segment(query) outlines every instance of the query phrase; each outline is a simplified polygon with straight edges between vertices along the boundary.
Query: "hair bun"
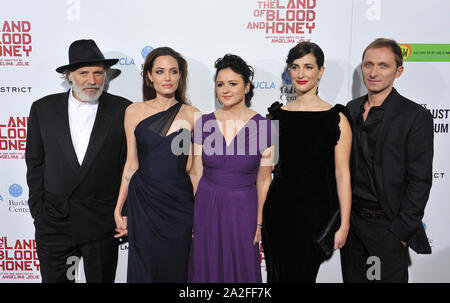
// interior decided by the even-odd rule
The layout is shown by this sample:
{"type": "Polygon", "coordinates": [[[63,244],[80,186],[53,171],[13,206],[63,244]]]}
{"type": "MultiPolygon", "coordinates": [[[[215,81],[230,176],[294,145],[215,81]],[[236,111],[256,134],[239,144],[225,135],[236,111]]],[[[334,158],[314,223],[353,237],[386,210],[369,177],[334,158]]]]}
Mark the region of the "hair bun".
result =
{"type": "Polygon", "coordinates": [[[223,57],[219,58],[215,61],[216,74],[214,79],[215,81],[220,70],[228,68],[232,70],[236,73],[241,75],[244,81],[244,85],[250,83],[250,87],[248,91],[245,95],[245,103],[247,107],[250,107],[252,98],[254,94],[253,89],[254,91],[253,79],[254,75],[254,71],[253,67],[249,65],[239,56],[232,54],[227,53],[223,57]]]}

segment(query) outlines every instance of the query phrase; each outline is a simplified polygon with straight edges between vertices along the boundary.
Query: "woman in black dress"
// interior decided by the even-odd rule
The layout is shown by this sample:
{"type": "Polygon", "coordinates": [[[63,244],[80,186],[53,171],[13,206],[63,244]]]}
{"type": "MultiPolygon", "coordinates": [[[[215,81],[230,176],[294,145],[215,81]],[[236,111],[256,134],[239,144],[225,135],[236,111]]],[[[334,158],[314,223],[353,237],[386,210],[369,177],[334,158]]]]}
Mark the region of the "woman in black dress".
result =
{"type": "Polygon", "coordinates": [[[115,213],[117,238],[127,234],[129,242],[127,282],[187,282],[187,271],[189,252],[192,235],[193,205],[193,189],[188,172],[190,164],[191,132],[193,128],[195,113],[199,113],[198,109],[187,104],[186,95],[187,64],[183,57],[171,48],[162,47],[153,50],[146,58],[143,70],[143,92],[144,102],[136,102],[127,108],[124,121],[127,143],[127,157],[115,213]],[[122,216],[125,200],[127,201],[127,216],[122,216]]]}
{"type": "Polygon", "coordinates": [[[341,224],[334,236],[334,250],[341,248],[345,243],[349,228],[349,220],[351,204],[351,192],[349,162],[352,138],[349,113],[346,107],[338,104],[333,107],[318,96],[318,83],[324,72],[324,54],[318,45],[310,42],[302,42],[291,49],[286,61],[288,70],[297,94],[296,100],[286,105],[276,102],[269,108],[269,118],[279,121],[279,160],[274,172],[274,178],[269,189],[263,211],[263,245],[266,261],[268,282],[315,282],[320,265],[324,260],[314,241],[335,212],[340,207],[341,224]]]}

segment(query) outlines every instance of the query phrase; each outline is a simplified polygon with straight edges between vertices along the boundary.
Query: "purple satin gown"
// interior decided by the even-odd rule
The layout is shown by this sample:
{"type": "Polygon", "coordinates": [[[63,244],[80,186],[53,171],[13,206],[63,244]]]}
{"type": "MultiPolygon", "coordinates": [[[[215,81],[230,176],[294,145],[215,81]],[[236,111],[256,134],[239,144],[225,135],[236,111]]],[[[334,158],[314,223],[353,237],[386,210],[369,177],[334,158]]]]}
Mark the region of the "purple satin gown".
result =
{"type": "Polygon", "coordinates": [[[253,245],[257,224],[257,214],[258,200],[256,186],[256,179],[261,159],[261,153],[270,145],[270,121],[257,114],[251,118],[227,146],[224,138],[218,127],[214,113],[203,115],[196,125],[194,133],[194,142],[203,145],[203,175],[199,183],[195,198],[194,211],[194,236],[191,247],[188,275],[189,282],[240,283],[246,282],[255,283],[260,283],[262,279],[259,254],[259,244],[253,245]]]}

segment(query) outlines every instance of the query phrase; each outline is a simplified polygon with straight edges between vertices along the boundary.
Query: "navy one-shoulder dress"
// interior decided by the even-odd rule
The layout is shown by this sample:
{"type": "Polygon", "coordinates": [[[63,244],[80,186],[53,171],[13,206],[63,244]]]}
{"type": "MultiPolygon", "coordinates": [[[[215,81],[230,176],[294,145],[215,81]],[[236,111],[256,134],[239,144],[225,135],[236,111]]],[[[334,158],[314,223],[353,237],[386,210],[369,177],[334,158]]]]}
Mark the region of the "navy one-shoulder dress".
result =
{"type": "Polygon", "coordinates": [[[127,282],[175,282],[180,283],[187,282],[187,272],[190,246],[192,237],[193,203],[193,190],[191,182],[186,170],[187,163],[191,132],[184,128],[167,135],[169,129],[182,104],[177,103],[165,111],[160,112],[145,119],[136,126],[135,133],[139,164],[139,168],[132,177],[129,186],[127,200],[128,230],[129,244],[127,282]]]}

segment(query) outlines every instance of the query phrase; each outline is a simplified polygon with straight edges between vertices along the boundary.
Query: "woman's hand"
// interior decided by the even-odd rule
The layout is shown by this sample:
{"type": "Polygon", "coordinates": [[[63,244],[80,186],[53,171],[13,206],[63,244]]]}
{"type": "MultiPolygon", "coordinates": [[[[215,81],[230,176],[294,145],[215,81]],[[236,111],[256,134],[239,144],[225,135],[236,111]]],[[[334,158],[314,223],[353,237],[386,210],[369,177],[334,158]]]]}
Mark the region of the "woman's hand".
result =
{"type": "Polygon", "coordinates": [[[253,245],[259,244],[259,241],[260,243],[262,237],[261,236],[261,229],[262,228],[258,227],[257,226],[255,236],[253,241],[253,245]]]}
{"type": "Polygon", "coordinates": [[[118,233],[117,234],[113,236],[116,238],[120,238],[124,236],[127,236],[127,218],[126,216],[122,216],[119,212],[115,211],[114,213],[114,217],[116,225],[116,229],[114,230],[118,233]]]}
{"type": "Polygon", "coordinates": [[[348,234],[349,228],[341,226],[337,232],[335,233],[334,242],[334,250],[340,249],[341,248],[345,245],[348,234]]]}

